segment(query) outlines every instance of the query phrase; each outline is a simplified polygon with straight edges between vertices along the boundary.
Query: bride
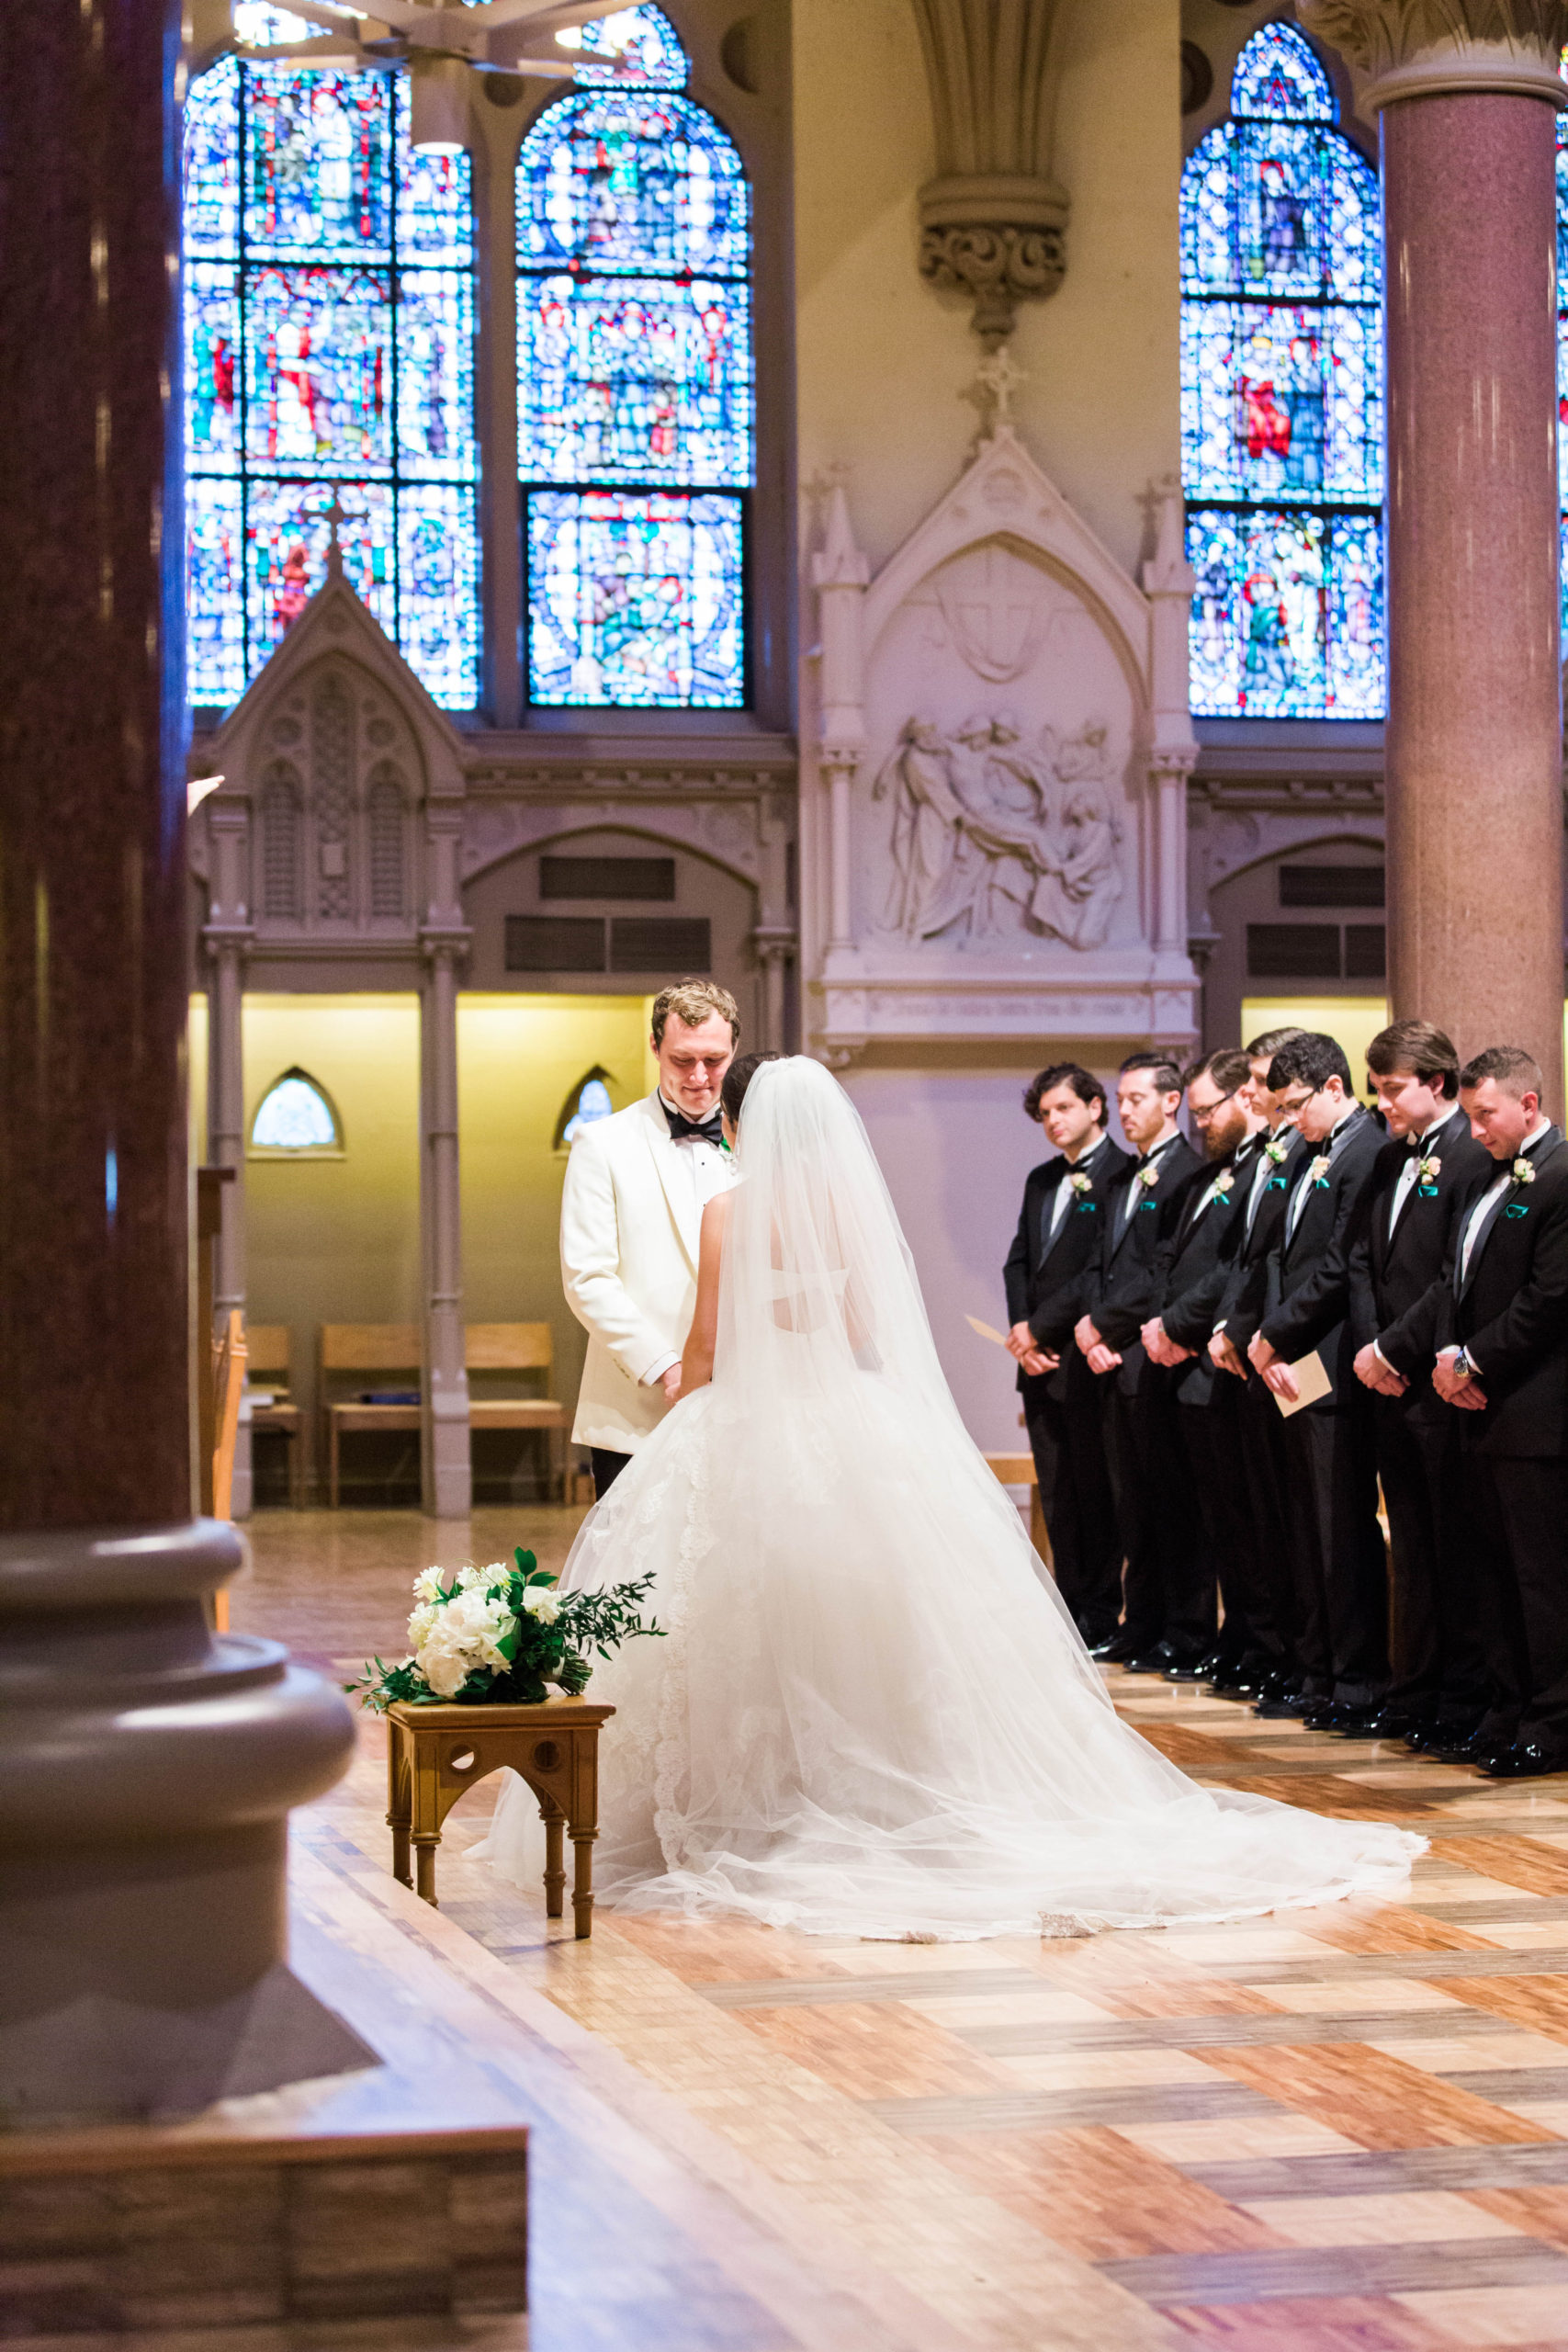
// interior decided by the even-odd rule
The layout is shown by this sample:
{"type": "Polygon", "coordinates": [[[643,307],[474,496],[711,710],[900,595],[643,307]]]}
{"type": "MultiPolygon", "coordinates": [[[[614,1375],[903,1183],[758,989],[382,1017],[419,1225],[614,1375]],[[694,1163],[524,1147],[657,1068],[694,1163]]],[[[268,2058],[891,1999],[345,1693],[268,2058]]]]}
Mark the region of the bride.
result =
{"type": "MultiPolygon", "coordinates": [[[[704,1212],[696,1309],[683,1360],[681,1398],[581,1526],[562,1585],[594,1588],[653,1571],[651,1608],[667,1638],[635,1641],[594,1671],[592,1692],[618,1710],[603,1740],[597,1889],[611,1907],[705,1917],[728,1914],[840,1937],[953,1939],[1226,1919],[1393,1885],[1425,1842],[1390,1826],[1328,1819],[1252,1794],[1200,1789],[1122,1722],[1008,1498],[966,1433],[941,1372],[911,1260],[862,1122],[835,1080],[812,1059],[754,1055],[732,1064],[722,1091],[725,1125],[741,1181],[704,1212]]],[[[536,1884],[542,1861],[535,1805],[523,1781],[508,1773],[489,1838],[474,1851],[517,1884],[536,1884]]]]}

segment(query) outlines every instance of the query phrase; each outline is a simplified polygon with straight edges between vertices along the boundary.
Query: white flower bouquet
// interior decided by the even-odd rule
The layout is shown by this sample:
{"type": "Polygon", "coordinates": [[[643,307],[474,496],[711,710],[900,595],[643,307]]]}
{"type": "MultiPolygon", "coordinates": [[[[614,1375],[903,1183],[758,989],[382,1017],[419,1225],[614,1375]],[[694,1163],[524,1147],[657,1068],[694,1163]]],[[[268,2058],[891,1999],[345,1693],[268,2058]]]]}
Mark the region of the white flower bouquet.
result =
{"type": "Polygon", "coordinates": [[[467,1565],[452,1573],[431,1567],[414,1581],[415,1606],[409,1618],[410,1657],[389,1668],[378,1656],[367,1663],[362,1679],[343,1686],[377,1713],[400,1701],[416,1703],[539,1703],[551,1685],[570,1695],[579,1695],[591,1679],[590,1650],[605,1658],[624,1641],[644,1635],[662,1637],[662,1629],[640,1617],[651,1576],[598,1591],[557,1592],[555,1576],[538,1568],[535,1554],[517,1548],[513,1564],[467,1565]]]}

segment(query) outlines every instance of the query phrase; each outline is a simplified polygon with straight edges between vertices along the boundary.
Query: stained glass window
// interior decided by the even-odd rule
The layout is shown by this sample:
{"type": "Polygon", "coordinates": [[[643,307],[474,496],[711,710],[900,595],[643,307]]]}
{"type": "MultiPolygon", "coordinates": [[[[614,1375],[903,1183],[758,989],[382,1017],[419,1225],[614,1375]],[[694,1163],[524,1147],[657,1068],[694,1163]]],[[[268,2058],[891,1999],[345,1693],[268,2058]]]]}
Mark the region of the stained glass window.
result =
{"type": "MultiPolygon", "coordinates": [[[[245,62],[227,56],[192,84],[186,105],[185,273],[189,699],[227,706],[239,695],[324,578],[334,514],[347,576],[439,704],[472,707],[479,693],[478,450],[474,416],[474,255],[468,156],[413,153],[404,76],[245,62]]],[[[247,0],[240,0],[235,28],[251,43],[306,37],[317,28],[247,0]]]]}
{"type": "Polygon", "coordinates": [[[528,697],[536,707],[739,707],[746,699],[744,579],[746,494],[754,478],[749,192],[737,150],[714,119],[682,95],[688,65],[672,27],[658,9],[642,6],[581,27],[577,88],[546,110],[523,141],[517,177],[519,429],[529,609],[528,697]]]}
{"type": "Polygon", "coordinates": [[[1186,165],[1181,194],[1183,479],[1188,508],[1188,555],[1197,573],[1190,640],[1190,707],[1202,716],[1379,718],[1386,706],[1382,526],[1383,418],[1381,219],[1376,173],[1337,128],[1337,108],[1326,74],[1301,32],[1274,22],[1246,43],[1233,81],[1231,119],[1205,135],[1186,165]]]}

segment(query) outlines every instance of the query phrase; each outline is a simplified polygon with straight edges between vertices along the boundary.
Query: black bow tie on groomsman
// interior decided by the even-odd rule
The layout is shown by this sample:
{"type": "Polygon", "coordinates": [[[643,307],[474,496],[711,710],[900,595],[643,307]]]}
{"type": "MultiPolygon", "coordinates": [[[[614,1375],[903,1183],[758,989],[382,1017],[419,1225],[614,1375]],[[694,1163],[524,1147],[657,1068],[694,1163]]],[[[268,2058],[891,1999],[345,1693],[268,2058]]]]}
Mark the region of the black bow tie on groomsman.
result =
{"type": "Polygon", "coordinates": [[[667,1120],[671,1139],[678,1143],[700,1139],[717,1146],[722,1146],[723,1136],[721,1113],[716,1109],[705,1120],[694,1121],[671,1107],[660,1094],[659,1100],[667,1120]]]}

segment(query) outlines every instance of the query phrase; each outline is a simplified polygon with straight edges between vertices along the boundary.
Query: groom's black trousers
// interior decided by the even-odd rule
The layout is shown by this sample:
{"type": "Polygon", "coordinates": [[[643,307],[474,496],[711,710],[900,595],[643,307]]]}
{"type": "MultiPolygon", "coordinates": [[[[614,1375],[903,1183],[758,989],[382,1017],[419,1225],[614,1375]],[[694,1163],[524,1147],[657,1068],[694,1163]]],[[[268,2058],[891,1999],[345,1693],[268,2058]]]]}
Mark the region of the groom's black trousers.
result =
{"type": "Polygon", "coordinates": [[[594,1447],[590,1449],[592,1471],[594,1482],[596,1500],[602,1499],[616,1478],[632,1458],[629,1453],[594,1447]]]}

